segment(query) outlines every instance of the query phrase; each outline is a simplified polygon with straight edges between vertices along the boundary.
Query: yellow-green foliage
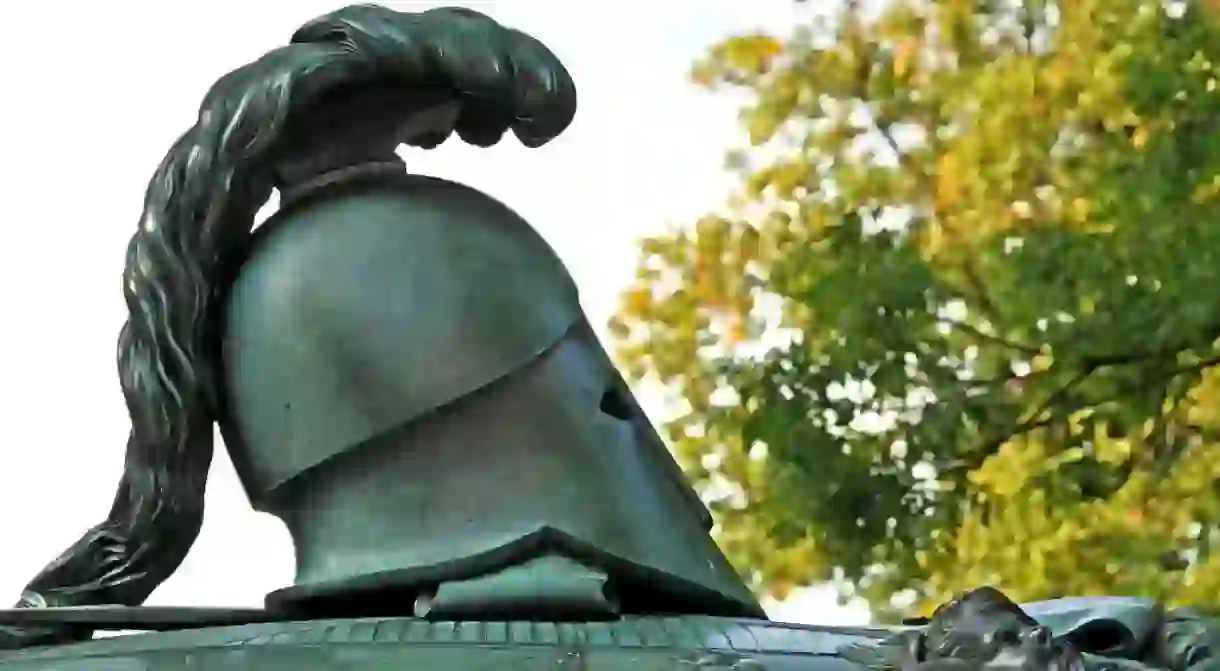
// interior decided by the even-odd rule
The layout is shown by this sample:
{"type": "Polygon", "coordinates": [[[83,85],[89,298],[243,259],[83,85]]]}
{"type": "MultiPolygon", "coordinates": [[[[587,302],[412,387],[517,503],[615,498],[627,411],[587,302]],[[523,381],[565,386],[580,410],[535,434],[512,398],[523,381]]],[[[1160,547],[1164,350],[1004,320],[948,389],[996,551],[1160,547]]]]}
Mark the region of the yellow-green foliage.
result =
{"type": "Polygon", "coordinates": [[[781,34],[726,38],[695,69],[696,82],[751,93],[742,121],[752,144],[730,155],[742,183],[722,214],[643,243],[639,277],[612,323],[623,365],[635,376],[654,376],[679,391],[685,402],[666,429],[685,469],[714,501],[719,542],[762,591],[780,596],[792,586],[839,577],[847,592],[865,596],[885,615],[890,595],[911,589],[919,611],[969,586],[993,582],[1020,599],[1096,593],[1140,594],[1214,607],[1220,594],[1220,553],[1209,553],[1209,540],[1220,538],[1220,157],[1220,22],[1204,5],[1133,0],[889,0],[869,16],[845,2],[832,22],[781,34]]]}

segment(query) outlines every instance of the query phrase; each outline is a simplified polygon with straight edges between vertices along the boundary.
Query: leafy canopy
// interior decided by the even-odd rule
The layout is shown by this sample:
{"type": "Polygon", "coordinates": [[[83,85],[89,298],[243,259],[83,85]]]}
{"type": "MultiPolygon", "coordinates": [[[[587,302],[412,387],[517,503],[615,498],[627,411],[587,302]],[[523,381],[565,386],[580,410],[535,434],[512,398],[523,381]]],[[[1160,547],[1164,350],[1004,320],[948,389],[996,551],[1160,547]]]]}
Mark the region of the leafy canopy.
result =
{"type": "Polygon", "coordinates": [[[1206,606],[1220,595],[1220,553],[1208,552],[1220,531],[1220,151],[1220,17],[1201,4],[1114,0],[892,0],[840,4],[830,17],[781,35],[743,34],[716,44],[694,70],[698,83],[747,92],[751,101],[740,117],[751,141],[728,156],[742,183],[722,213],[643,242],[638,275],[611,326],[628,375],[662,381],[681,399],[665,429],[680,461],[714,508],[718,539],[736,565],[766,593],[781,596],[792,586],[835,579],[847,595],[865,596],[884,618],[896,604],[922,610],[967,587],[994,583],[1023,600],[1070,594],[1139,594],[1206,606]]]}

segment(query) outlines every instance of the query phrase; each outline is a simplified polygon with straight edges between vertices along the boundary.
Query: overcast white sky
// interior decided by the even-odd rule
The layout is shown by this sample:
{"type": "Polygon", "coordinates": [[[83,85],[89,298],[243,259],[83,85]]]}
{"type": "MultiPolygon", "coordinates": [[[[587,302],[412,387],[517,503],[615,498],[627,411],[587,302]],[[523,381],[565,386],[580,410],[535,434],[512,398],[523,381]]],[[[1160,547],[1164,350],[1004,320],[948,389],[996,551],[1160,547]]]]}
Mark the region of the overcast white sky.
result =
{"type": "MultiPolygon", "coordinates": [[[[125,245],[136,224],[146,181],[173,139],[191,124],[201,96],[218,76],[287,41],[297,24],[343,5],[342,0],[215,0],[191,3],[70,1],[6,5],[6,35],[0,42],[5,105],[0,106],[4,227],[0,234],[0,285],[9,320],[0,331],[0,392],[5,410],[0,428],[0,548],[0,602],[15,598],[26,580],[106,513],[118,481],[128,425],[114,367],[114,340],[125,315],[119,285],[125,245]]],[[[792,0],[676,0],[597,3],[550,0],[503,0],[465,3],[536,36],[557,52],[577,79],[581,106],[574,126],[550,147],[527,151],[510,138],[501,147],[480,151],[451,141],[430,155],[407,155],[414,169],[471,184],[505,201],[538,228],[571,267],[593,323],[603,325],[633,270],[637,238],[718,207],[732,181],[721,172],[723,151],[737,140],[733,103],[686,85],[686,68],[707,44],[731,32],[753,27],[788,26],[795,17],[792,0]]],[[[291,541],[276,519],[251,512],[223,451],[218,451],[210,479],[206,527],[184,566],[150,601],[157,604],[260,605],[263,594],[292,581],[291,541]]],[[[815,589],[771,610],[778,619],[822,623],[857,623],[865,617],[860,609],[839,610],[825,590],[815,589]]],[[[423,8],[432,3],[383,2],[400,9],[423,8]]]]}

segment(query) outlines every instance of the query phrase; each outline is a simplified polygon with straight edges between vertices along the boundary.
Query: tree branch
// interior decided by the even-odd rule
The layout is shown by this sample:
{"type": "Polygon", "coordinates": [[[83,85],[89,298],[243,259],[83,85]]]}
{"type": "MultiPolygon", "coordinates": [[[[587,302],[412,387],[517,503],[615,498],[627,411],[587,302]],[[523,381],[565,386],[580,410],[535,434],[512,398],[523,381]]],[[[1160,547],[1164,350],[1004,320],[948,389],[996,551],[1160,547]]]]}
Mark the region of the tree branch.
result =
{"type": "Polygon", "coordinates": [[[960,329],[979,339],[994,343],[1030,356],[1037,356],[1044,352],[1043,347],[1030,344],[1016,342],[995,334],[984,332],[975,326],[963,321],[944,319],[943,323],[955,329],[960,329]]]}
{"type": "MultiPolygon", "coordinates": [[[[970,296],[988,319],[1001,328],[1006,324],[1007,320],[988,290],[976,266],[968,259],[964,259],[961,264],[961,269],[966,281],[969,291],[958,291],[970,296]]],[[[934,190],[929,177],[912,164],[909,155],[902,150],[893,132],[893,124],[889,121],[870,114],[872,127],[893,153],[896,162],[900,168],[912,176],[924,192],[930,193],[934,190]]],[[[957,232],[951,227],[946,225],[945,221],[934,208],[930,208],[934,220],[952,237],[957,237],[957,232]]]]}
{"type": "MultiPolygon", "coordinates": [[[[963,455],[956,462],[951,470],[962,472],[976,469],[1005,443],[1039,428],[1044,428],[1070,414],[1100,404],[1084,402],[1074,404],[1064,403],[1073,391],[1095,373],[1105,367],[1119,365],[1141,360],[1136,358],[1116,356],[1099,362],[1094,361],[1083,367],[1068,381],[1050,394],[1014,426],[996,435],[963,455]],[[1056,406],[1062,408],[1055,413],[1056,406]]],[[[1165,386],[1181,375],[1220,365],[1220,352],[1191,364],[1178,367],[1170,372],[1160,381],[1165,386]]]]}

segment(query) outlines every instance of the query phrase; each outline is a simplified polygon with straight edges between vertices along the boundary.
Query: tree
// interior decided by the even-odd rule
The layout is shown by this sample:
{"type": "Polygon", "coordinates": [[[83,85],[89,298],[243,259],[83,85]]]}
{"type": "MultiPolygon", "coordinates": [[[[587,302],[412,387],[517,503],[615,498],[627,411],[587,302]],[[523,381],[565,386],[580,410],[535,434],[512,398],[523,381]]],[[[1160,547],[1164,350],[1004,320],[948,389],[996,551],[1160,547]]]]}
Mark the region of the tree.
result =
{"type": "Polygon", "coordinates": [[[1073,594],[1139,594],[1207,607],[1220,595],[1220,502],[1220,171],[1220,19],[1202,4],[1120,0],[892,0],[880,3],[844,2],[828,20],[798,27],[789,35],[744,34],[716,44],[694,70],[698,83],[748,92],[751,102],[741,113],[750,146],[729,153],[742,184],[720,213],[643,242],[638,276],[610,325],[629,376],[659,380],[679,399],[664,429],[679,459],[714,510],[718,539],[736,565],[764,592],[780,596],[795,585],[832,579],[889,618],[900,608],[922,612],[967,587],[994,583],[1022,600],[1073,594]]]}

